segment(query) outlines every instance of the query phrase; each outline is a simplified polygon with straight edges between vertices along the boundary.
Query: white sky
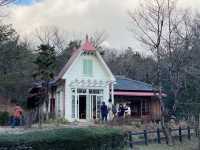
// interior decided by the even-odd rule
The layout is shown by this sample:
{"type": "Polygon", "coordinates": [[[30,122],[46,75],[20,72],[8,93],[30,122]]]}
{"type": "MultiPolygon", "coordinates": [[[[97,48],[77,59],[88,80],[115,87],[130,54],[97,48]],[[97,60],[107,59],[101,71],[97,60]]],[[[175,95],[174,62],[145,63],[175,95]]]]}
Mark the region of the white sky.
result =
{"type": "MultiPolygon", "coordinates": [[[[35,30],[35,29],[41,26],[56,26],[62,30],[72,33],[78,33],[85,36],[86,32],[90,34],[96,31],[104,30],[108,33],[108,37],[106,43],[112,47],[119,48],[125,48],[129,46],[136,48],[135,42],[133,35],[128,31],[129,23],[129,18],[127,14],[127,10],[134,10],[140,0],[41,0],[40,2],[29,5],[15,5],[9,6],[9,16],[6,20],[6,22],[11,23],[21,35],[30,36],[35,30]]],[[[197,11],[200,7],[200,0],[179,0],[179,7],[187,7],[191,9],[197,11]]]]}

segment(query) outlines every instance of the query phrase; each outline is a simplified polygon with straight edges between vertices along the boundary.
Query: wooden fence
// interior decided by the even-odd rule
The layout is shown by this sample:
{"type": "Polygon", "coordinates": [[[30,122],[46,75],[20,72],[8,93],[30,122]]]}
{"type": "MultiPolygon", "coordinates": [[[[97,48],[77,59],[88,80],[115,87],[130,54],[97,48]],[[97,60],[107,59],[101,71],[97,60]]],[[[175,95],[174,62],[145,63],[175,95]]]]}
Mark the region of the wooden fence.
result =
{"type": "MultiPolygon", "coordinates": [[[[132,147],[133,149],[134,145],[143,144],[148,145],[149,142],[155,142],[159,144],[161,144],[161,140],[165,140],[166,138],[165,136],[164,138],[163,131],[160,129],[158,127],[156,131],[149,131],[145,130],[141,132],[128,132],[128,144],[131,149],[132,147]],[[143,140],[135,140],[134,141],[133,136],[138,136],[142,137],[143,140]],[[150,134],[154,134],[155,136],[155,138],[150,138],[149,136],[150,134]]],[[[184,137],[186,136],[188,140],[191,140],[191,131],[193,131],[194,130],[189,127],[185,128],[178,127],[180,128],[176,129],[172,129],[171,131],[172,135],[174,133],[176,134],[172,136],[178,138],[178,139],[181,143],[183,140],[183,135],[184,137]]]]}

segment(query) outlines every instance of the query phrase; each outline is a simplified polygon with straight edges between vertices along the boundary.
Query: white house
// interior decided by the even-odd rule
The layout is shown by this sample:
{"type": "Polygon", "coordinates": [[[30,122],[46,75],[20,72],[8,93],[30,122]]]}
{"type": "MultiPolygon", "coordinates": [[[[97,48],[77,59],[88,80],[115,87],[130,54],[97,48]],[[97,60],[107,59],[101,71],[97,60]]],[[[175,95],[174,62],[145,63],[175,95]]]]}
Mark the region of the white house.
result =
{"type": "Polygon", "coordinates": [[[83,44],[80,49],[74,50],[73,54],[67,63],[56,78],[55,81],[56,87],[53,92],[51,98],[50,104],[51,104],[49,109],[54,109],[56,115],[64,118],[70,121],[86,119],[84,120],[92,120],[100,117],[100,106],[103,100],[107,104],[110,102],[114,103],[113,85],[116,81],[114,76],[104,61],[99,53],[88,39],[88,36],[86,36],[86,40],[83,44]]]}
{"type": "Polygon", "coordinates": [[[114,76],[104,61],[99,53],[88,39],[87,37],[81,48],[74,50],[73,54],[67,63],[63,68],[56,78],[51,84],[51,90],[49,106],[49,112],[59,117],[65,118],[69,121],[80,120],[91,120],[100,118],[100,106],[103,101],[108,105],[110,103],[117,105],[122,104],[130,106],[131,110],[131,116],[137,118],[152,120],[160,120],[161,116],[161,108],[160,102],[158,98],[158,90],[151,85],[143,82],[134,80],[124,76],[114,76]]]}

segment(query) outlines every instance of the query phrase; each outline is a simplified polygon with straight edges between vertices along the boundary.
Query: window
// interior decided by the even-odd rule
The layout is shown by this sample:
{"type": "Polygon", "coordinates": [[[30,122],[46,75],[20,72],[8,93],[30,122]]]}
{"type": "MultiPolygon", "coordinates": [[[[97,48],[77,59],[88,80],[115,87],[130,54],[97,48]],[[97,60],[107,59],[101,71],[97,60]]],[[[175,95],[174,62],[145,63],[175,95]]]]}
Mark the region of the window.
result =
{"type": "Polygon", "coordinates": [[[93,72],[93,64],[92,60],[85,59],[84,61],[83,59],[83,74],[88,76],[92,76],[93,72]]]}
{"type": "Polygon", "coordinates": [[[75,95],[72,95],[72,118],[75,118],[75,106],[76,104],[75,99],[75,95]]]}
{"type": "Polygon", "coordinates": [[[86,93],[86,89],[77,89],[77,93],[82,93],[82,94],[86,93]]]}
{"type": "Polygon", "coordinates": [[[97,116],[95,117],[100,118],[101,107],[100,109],[101,106],[101,103],[103,99],[103,96],[97,96],[97,116]]]}
{"type": "Polygon", "coordinates": [[[146,101],[142,101],[142,112],[145,113],[149,113],[150,111],[150,102],[145,100],[146,101]]]}
{"type": "Polygon", "coordinates": [[[89,89],[89,94],[103,94],[103,90],[99,89],[89,89]]]}
{"type": "Polygon", "coordinates": [[[60,91],[58,91],[57,94],[57,113],[59,116],[60,110],[60,91]]]}

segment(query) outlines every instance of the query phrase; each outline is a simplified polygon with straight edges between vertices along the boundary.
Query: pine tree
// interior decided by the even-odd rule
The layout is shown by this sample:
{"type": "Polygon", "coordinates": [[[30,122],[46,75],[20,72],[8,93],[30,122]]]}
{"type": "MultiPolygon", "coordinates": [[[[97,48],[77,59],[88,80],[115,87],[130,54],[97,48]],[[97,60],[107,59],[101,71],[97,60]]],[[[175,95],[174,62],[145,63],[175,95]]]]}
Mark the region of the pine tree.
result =
{"type": "Polygon", "coordinates": [[[42,114],[41,109],[44,104],[45,104],[46,108],[46,117],[48,120],[48,111],[49,99],[48,95],[49,87],[49,81],[53,79],[54,75],[55,67],[56,55],[54,47],[53,47],[48,44],[41,44],[36,51],[37,53],[36,60],[33,62],[35,63],[37,67],[35,72],[33,76],[36,81],[40,81],[42,83],[42,87],[46,90],[45,98],[41,98],[40,100],[40,104],[38,107],[39,121],[39,125],[40,129],[42,125],[42,119],[44,115],[42,114]]]}

